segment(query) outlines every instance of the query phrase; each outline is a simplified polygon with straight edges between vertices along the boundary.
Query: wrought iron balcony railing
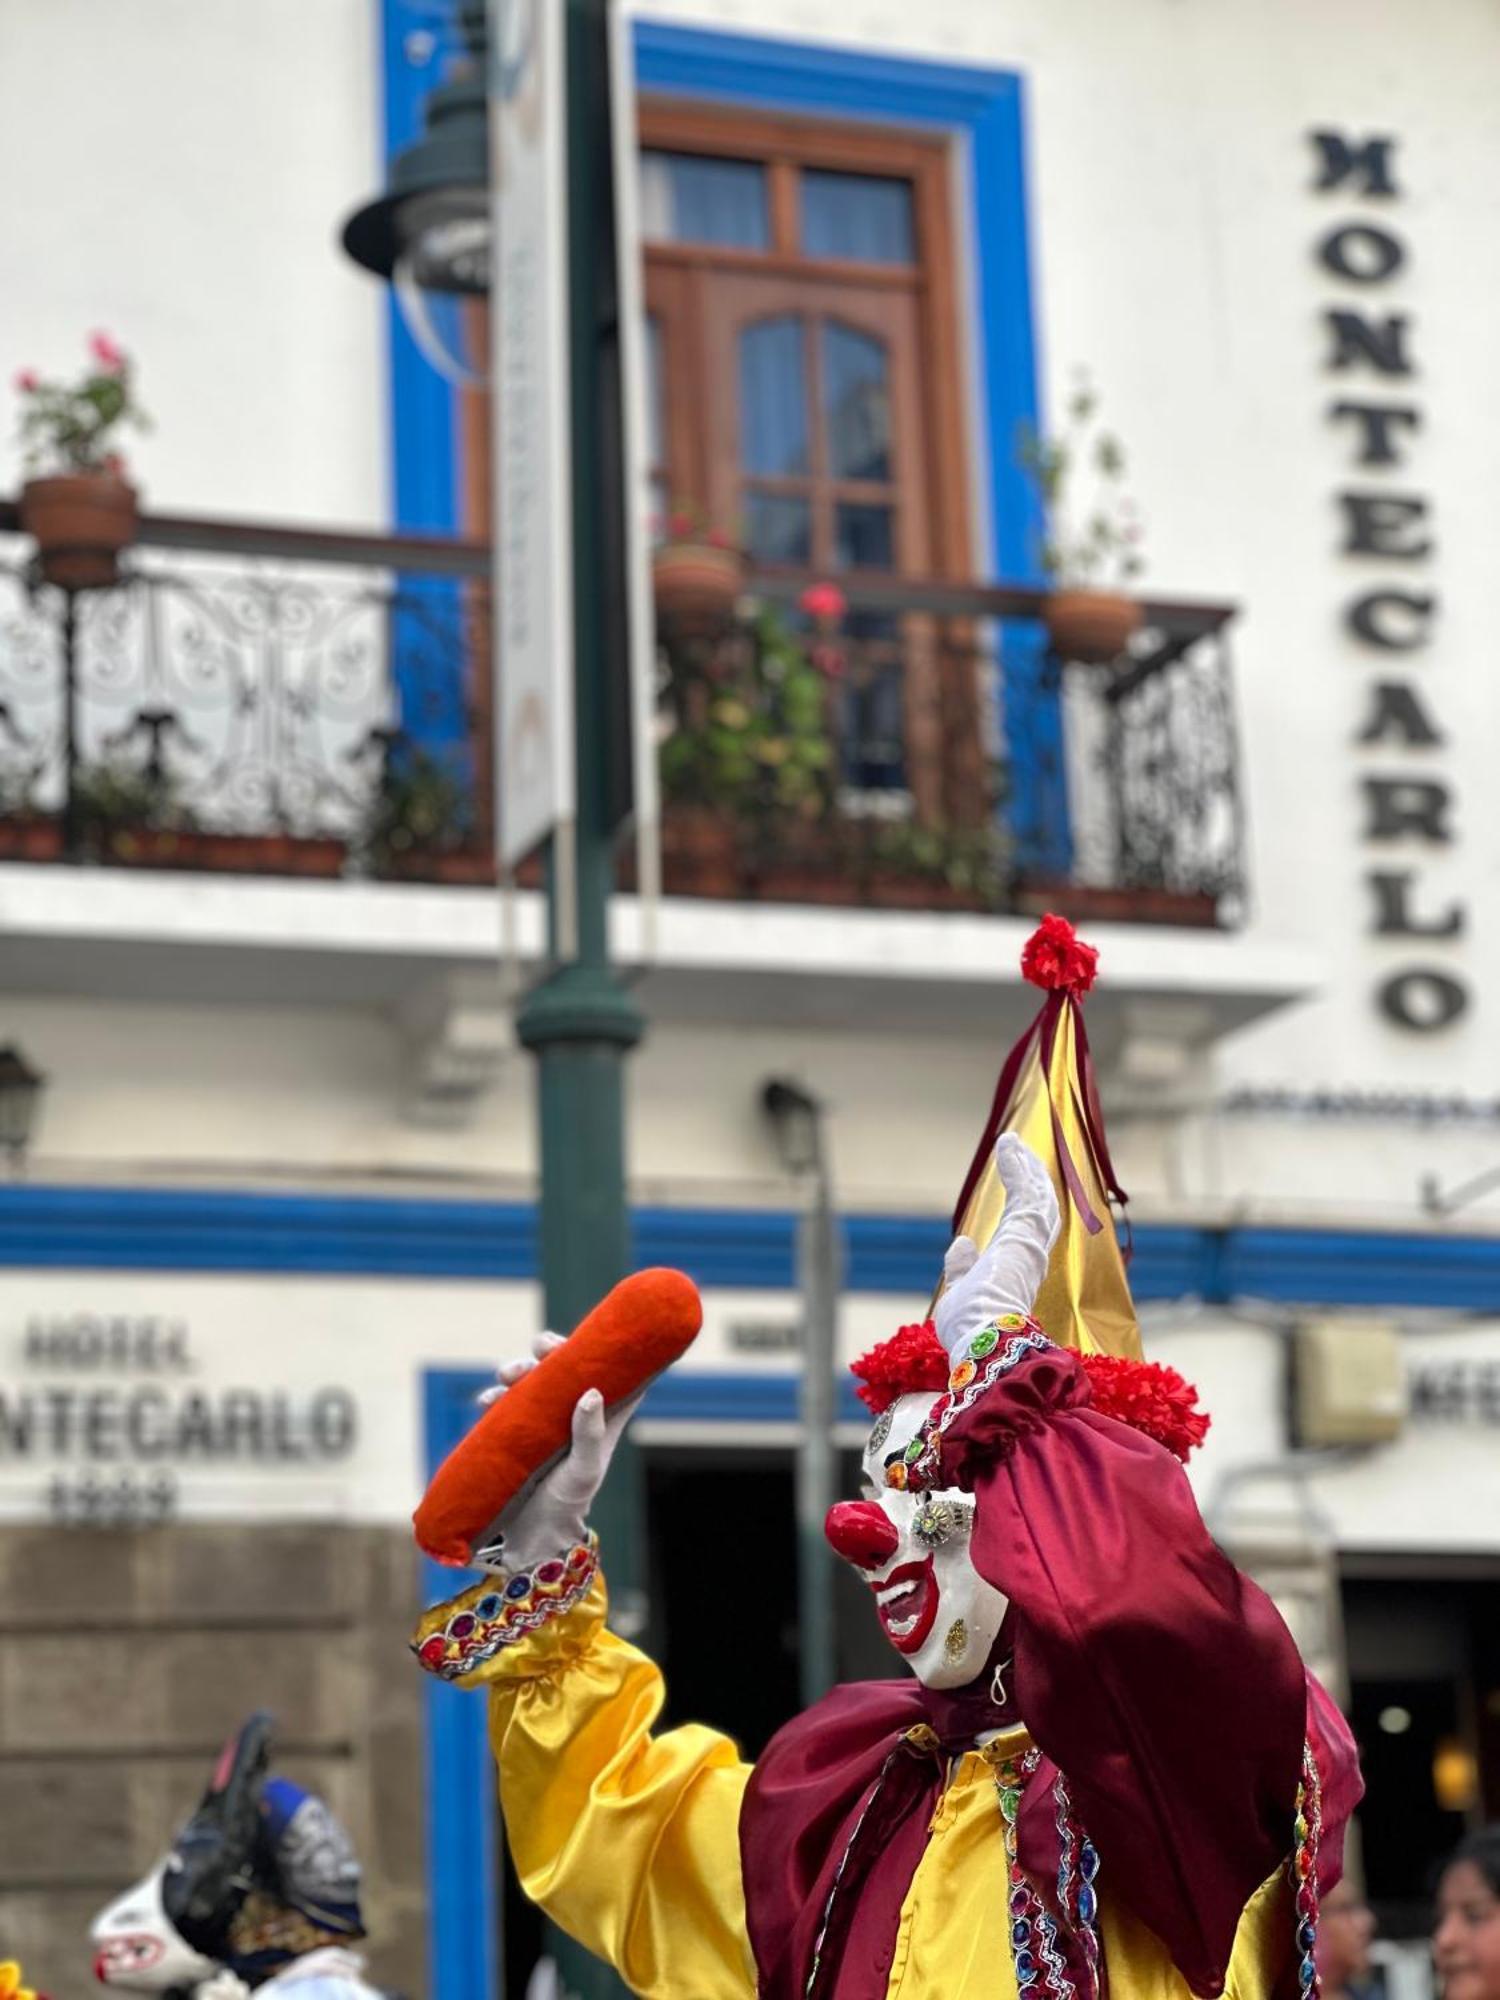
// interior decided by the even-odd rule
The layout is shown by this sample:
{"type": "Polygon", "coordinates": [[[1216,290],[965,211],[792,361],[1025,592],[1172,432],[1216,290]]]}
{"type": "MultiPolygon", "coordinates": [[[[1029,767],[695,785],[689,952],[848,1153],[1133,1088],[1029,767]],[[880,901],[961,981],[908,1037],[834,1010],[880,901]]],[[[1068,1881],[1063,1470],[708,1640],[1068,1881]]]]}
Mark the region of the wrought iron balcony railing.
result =
{"type": "MultiPolygon", "coordinates": [[[[1103,668],[1064,666],[1048,655],[1036,621],[1046,599],[1016,588],[864,581],[846,584],[844,614],[820,623],[798,607],[808,577],[758,575],[728,631],[668,634],[660,659],[664,879],[669,893],[884,906],[1028,911],[1051,904],[1084,915],[1179,923],[1234,923],[1244,903],[1242,839],[1225,608],[1152,603],[1129,654],[1103,668]]],[[[353,872],[471,882],[492,879],[488,552],[477,544],[147,516],[119,587],[70,596],[38,583],[13,508],[0,502],[0,857],[300,874],[353,872]]]]}
{"type": "Polygon", "coordinates": [[[1243,845],[1226,607],[1151,602],[1127,653],[1101,667],[1064,664],[1049,652],[1039,623],[1046,596],[1015,587],[864,581],[846,586],[844,614],[821,624],[800,608],[811,577],[754,576],[753,595],[727,633],[669,634],[663,651],[664,879],[679,891],[780,900],[1028,912],[1055,906],[1082,916],[1200,925],[1237,923],[1244,907],[1243,845]]]}
{"type": "MultiPolygon", "coordinates": [[[[488,655],[488,556],[482,548],[426,538],[321,533],[220,522],[146,517],[119,587],[70,595],[37,583],[23,539],[0,539],[0,856],[329,875],[350,867],[483,880],[489,843],[488,800],[474,746],[486,723],[485,681],[471,670],[488,655]]],[[[15,525],[13,509],[0,509],[0,533],[15,525]]]]}

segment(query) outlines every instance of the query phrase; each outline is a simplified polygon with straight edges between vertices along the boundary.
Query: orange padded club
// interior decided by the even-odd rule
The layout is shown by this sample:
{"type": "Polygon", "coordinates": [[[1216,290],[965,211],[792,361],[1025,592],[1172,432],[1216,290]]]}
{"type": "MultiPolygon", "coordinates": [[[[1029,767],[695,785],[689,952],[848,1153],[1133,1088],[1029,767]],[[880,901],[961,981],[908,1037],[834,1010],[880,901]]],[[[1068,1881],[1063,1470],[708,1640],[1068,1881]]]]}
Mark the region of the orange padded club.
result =
{"type": "Polygon", "coordinates": [[[438,1469],[413,1517],[417,1543],[430,1557],[456,1567],[468,1564],[477,1541],[503,1511],[569,1445],[573,1410],[585,1390],[598,1388],[608,1409],[628,1399],[684,1353],[702,1327],[702,1305],[696,1286],[681,1271],[654,1267],[623,1280],[591,1311],[571,1335],[491,1405],[438,1469]]]}

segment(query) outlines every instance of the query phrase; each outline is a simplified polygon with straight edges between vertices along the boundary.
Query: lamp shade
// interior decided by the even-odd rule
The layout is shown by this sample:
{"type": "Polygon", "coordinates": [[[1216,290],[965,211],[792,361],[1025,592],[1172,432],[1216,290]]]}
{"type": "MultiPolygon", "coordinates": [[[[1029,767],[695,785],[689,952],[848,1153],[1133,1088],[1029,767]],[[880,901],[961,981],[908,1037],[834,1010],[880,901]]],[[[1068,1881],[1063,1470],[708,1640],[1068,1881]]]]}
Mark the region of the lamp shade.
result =
{"type": "Polygon", "coordinates": [[[29,1143],[39,1094],[46,1080],[14,1045],[0,1046],[0,1147],[17,1157],[24,1153],[29,1143]]]}

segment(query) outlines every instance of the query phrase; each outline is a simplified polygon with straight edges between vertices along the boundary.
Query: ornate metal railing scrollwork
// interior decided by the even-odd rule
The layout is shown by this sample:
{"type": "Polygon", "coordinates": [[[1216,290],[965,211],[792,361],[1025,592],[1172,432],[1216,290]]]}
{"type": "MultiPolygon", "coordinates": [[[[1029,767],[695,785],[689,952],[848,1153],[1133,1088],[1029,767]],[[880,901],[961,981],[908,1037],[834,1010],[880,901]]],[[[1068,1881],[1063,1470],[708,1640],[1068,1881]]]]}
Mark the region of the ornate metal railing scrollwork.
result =
{"type": "MultiPolygon", "coordinates": [[[[358,844],[389,762],[414,735],[430,743],[433,713],[450,716],[442,753],[464,785],[487,782],[468,696],[488,653],[484,552],[443,543],[441,571],[424,574],[412,564],[424,551],[402,539],[247,530],[239,547],[230,524],[183,523],[184,534],[134,549],[119,587],[70,595],[36,582],[23,540],[0,539],[0,813],[6,820],[49,819],[61,827],[64,852],[77,852],[90,816],[101,812],[101,787],[124,788],[152,819],[195,834],[358,844]]],[[[472,805],[465,817],[471,832],[487,815],[472,805]]]]}

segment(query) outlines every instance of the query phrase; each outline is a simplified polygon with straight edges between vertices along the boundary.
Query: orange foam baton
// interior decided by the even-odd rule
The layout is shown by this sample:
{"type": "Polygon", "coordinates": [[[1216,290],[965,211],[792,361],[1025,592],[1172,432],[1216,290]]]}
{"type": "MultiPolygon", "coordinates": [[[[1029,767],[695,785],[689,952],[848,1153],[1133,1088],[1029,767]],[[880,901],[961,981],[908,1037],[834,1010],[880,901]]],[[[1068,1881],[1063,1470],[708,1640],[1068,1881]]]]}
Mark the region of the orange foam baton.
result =
{"type": "Polygon", "coordinates": [[[681,1271],[654,1267],[624,1279],[590,1312],[571,1335],[493,1403],[438,1468],[413,1518],[417,1543],[430,1557],[455,1567],[470,1564],[475,1545],[502,1512],[569,1447],[574,1407],[587,1389],[599,1389],[607,1409],[628,1400],[684,1353],[702,1327],[702,1305],[696,1286],[681,1271]]]}

